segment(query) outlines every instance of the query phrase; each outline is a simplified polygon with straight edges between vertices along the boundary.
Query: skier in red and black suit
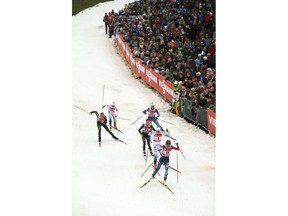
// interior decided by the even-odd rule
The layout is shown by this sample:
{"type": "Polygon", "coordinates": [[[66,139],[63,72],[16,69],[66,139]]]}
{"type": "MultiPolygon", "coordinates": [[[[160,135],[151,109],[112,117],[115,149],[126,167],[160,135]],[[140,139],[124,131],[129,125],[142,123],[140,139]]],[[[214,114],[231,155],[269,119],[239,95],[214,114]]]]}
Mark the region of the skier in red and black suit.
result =
{"type": "Polygon", "coordinates": [[[154,156],[151,148],[150,141],[150,132],[155,131],[154,127],[152,125],[150,120],[148,119],[146,119],[146,123],[142,124],[142,125],[138,130],[141,135],[142,135],[143,147],[143,153],[145,157],[146,155],[145,149],[146,141],[148,146],[148,147],[150,151],[151,156],[154,156]]]}
{"type": "Polygon", "coordinates": [[[91,116],[94,112],[95,113],[97,117],[97,121],[98,135],[98,141],[101,142],[101,126],[103,126],[108,133],[112,135],[111,136],[115,139],[118,140],[118,138],[108,129],[107,124],[107,118],[103,112],[102,111],[99,116],[99,113],[96,111],[91,111],[90,114],[91,116]]]}

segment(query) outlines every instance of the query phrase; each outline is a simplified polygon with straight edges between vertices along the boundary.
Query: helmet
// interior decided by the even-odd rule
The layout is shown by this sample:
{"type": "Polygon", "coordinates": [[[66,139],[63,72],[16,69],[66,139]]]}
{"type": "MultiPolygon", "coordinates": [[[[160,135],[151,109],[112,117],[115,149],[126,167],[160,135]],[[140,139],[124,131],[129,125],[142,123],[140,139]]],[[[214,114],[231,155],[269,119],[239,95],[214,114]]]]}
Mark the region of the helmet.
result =
{"type": "Polygon", "coordinates": [[[102,112],[101,111],[100,116],[104,116],[104,113],[102,112]]]}
{"type": "Polygon", "coordinates": [[[156,130],[157,131],[159,132],[160,131],[160,127],[157,127],[156,130]]]}
{"type": "Polygon", "coordinates": [[[178,85],[178,81],[174,81],[174,84],[175,86],[178,85]]]}
{"type": "Polygon", "coordinates": [[[166,144],[169,145],[171,145],[171,141],[170,140],[166,140],[166,144]]]}
{"type": "Polygon", "coordinates": [[[154,109],[155,107],[154,103],[152,101],[151,105],[151,109],[154,109]]]}
{"type": "Polygon", "coordinates": [[[112,106],[115,106],[115,102],[112,102],[112,106]]]}

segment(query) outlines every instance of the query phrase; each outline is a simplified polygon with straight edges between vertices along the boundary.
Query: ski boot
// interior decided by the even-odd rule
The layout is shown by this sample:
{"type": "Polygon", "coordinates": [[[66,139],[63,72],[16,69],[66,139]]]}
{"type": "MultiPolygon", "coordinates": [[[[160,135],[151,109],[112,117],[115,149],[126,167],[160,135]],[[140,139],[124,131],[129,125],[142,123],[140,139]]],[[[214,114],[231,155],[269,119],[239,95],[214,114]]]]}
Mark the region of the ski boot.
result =
{"type": "Polygon", "coordinates": [[[110,123],[109,125],[109,129],[111,130],[112,129],[112,125],[110,123]]]}
{"type": "Polygon", "coordinates": [[[168,184],[166,182],[167,178],[167,177],[164,177],[163,184],[166,185],[168,184]]]}

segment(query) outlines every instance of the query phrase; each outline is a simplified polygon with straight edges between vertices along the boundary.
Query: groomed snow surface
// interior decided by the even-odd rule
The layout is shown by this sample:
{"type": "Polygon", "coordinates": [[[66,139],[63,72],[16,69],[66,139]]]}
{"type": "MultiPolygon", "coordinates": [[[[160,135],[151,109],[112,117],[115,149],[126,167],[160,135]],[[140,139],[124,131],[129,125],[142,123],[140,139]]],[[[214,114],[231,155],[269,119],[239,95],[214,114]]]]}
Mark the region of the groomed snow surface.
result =
{"type": "MultiPolygon", "coordinates": [[[[112,130],[117,137],[127,142],[127,145],[115,140],[103,128],[102,133],[102,147],[99,148],[95,114],[91,115],[74,107],[72,113],[73,121],[73,171],[72,180],[73,216],[154,216],[158,215],[173,216],[215,216],[215,139],[211,137],[201,130],[188,123],[183,119],[169,112],[170,105],[160,96],[144,85],[133,77],[129,68],[117,53],[112,39],[105,35],[104,25],[102,21],[105,12],[110,12],[113,8],[116,12],[131,0],[102,3],[73,16],[72,26],[73,34],[72,62],[73,70],[73,104],[89,112],[93,110],[102,111],[107,114],[107,108],[101,109],[104,85],[104,105],[115,101],[119,109],[119,118],[126,118],[132,121],[118,119],[118,126],[124,133],[112,130]],[[145,120],[146,115],[131,126],[132,122],[142,115],[142,111],[150,106],[151,101],[155,104],[161,115],[160,119],[173,123],[174,125],[159,121],[164,128],[168,128],[172,136],[176,138],[186,159],[178,151],[178,168],[183,173],[178,175],[179,181],[177,183],[177,173],[170,169],[167,181],[168,186],[174,191],[173,195],[157,181],[163,179],[165,167],[161,167],[160,176],[156,175],[156,178],[140,190],[140,186],[151,177],[153,171],[151,167],[142,178],[141,176],[146,169],[152,163],[153,157],[149,155],[146,167],[142,151],[142,140],[137,130],[145,120]]],[[[177,168],[177,151],[172,151],[170,158],[170,166],[177,168]]],[[[168,138],[164,137],[163,143],[168,138]]]]}

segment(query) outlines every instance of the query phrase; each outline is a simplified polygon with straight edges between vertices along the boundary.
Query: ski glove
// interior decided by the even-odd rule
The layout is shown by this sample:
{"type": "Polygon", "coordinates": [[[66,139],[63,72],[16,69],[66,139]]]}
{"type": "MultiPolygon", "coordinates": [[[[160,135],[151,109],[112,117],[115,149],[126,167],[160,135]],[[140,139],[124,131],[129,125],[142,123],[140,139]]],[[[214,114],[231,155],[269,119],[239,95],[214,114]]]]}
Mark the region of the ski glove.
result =
{"type": "Polygon", "coordinates": [[[142,113],[146,114],[146,110],[145,109],[142,113]]]}

